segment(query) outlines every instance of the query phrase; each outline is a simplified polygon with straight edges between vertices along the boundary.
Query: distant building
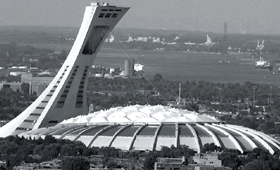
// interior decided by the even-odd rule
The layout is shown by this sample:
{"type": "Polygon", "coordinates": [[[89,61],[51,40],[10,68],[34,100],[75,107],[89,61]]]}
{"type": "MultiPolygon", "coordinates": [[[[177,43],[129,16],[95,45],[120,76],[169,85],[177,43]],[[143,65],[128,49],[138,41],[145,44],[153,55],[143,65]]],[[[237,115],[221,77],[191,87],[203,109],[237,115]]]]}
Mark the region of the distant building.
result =
{"type": "Polygon", "coordinates": [[[258,39],[256,50],[260,52],[264,49],[265,45],[264,47],[264,40],[262,40],[261,44],[259,40],[258,39]]]}
{"type": "Polygon", "coordinates": [[[0,89],[2,89],[4,87],[8,87],[12,89],[14,91],[21,91],[21,82],[10,82],[2,81],[4,82],[0,82],[0,89]]]}
{"type": "Polygon", "coordinates": [[[193,164],[202,165],[218,166],[222,166],[222,161],[218,159],[218,154],[221,154],[218,152],[212,152],[210,153],[196,153],[195,156],[192,157],[193,164]]]}
{"type": "Polygon", "coordinates": [[[125,42],[133,42],[133,37],[129,36],[127,41],[125,42]]]}
{"type": "Polygon", "coordinates": [[[134,66],[134,70],[137,71],[143,71],[143,69],[144,65],[139,63],[135,63],[134,66]]]}
{"type": "Polygon", "coordinates": [[[167,45],[176,45],[178,43],[174,42],[168,42],[167,45]]]}
{"type": "Polygon", "coordinates": [[[134,75],[135,70],[134,69],[134,60],[125,60],[125,67],[124,74],[125,72],[124,76],[127,77],[133,77],[134,75]]]}
{"type": "Polygon", "coordinates": [[[13,67],[9,67],[9,69],[25,69],[26,71],[27,67],[28,66],[11,66],[13,67]]]}
{"type": "Polygon", "coordinates": [[[148,37],[138,37],[134,39],[135,41],[142,42],[147,42],[148,41],[148,37]]]}
{"type": "Polygon", "coordinates": [[[26,72],[15,71],[17,72],[10,72],[10,75],[13,76],[18,76],[26,72]]]}
{"type": "Polygon", "coordinates": [[[154,170],[214,170],[212,169],[221,170],[229,170],[232,168],[224,167],[222,166],[222,162],[218,158],[218,154],[221,154],[218,152],[210,152],[212,153],[198,154],[198,152],[195,156],[189,157],[187,160],[184,156],[180,158],[158,158],[154,166],[154,170]]]}
{"type": "Polygon", "coordinates": [[[192,46],[190,45],[195,45],[197,44],[190,41],[186,42],[184,42],[185,45],[189,45],[192,46]]]}
{"type": "Polygon", "coordinates": [[[153,43],[160,43],[161,42],[159,37],[153,37],[152,40],[153,43]]]}
{"type": "Polygon", "coordinates": [[[106,38],[105,41],[105,42],[110,43],[114,42],[114,37],[112,33],[110,36],[111,37],[106,38]]]}
{"type": "Polygon", "coordinates": [[[177,35],[174,39],[174,41],[179,40],[181,38],[178,36],[177,35]]]}
{"type": "Polygon", "coordinates": [[[23,83],[27,83],[31,85],[31,89],[30,93],[32,93],[36,92],[37,95],[40,95],[50,83],[54,77],[46,76],[48,77],[33,77],[33,74],[29,73],[25,73],[21,75],[21,84],[23,83]]]}
{"type": "Polygon", "coordinates": [[[13,170],[35,170],[33,169],[42,170],[47,170],[45,169],[52,170],[60,170],[62,169],[61,165],[61,161],[56,159],[55,160],[43,162],[41,163],[28,163],[22,162],[21,165],[17,166],[15,166],[14,165],[13,170]]]}
{"type": "Polygon", "coordinates": [[[27,66],[10,66],[12,67],[8,67],[6,70],[3,66],[0,72],[1,76],[2,75],[6,74],[5,75],[17,76],[28,71],[29,69],[28,70],[27,66]]]}
{"type": "Polygon", "coordinates": [[[49,59],[59,60],[59,56],[61,53],[61,51],[56,51],[52,53],[48,53],[49,59]]]}
{"type": "Polygon", "coordinates": [[[119,68],[110,68],[110,74],[114,76],[115,75],[119,75],[120,74],[122,70],[119,68]]]}
{"type": "Polygon", "coordinates": [[[209,35],[207,33],[207,38],[206,42],[200,44],[198,45],[207,46],[212,46],[218,43],[214,42],[213,43],[209,35]]]}
{"type": "Polygon", "coordinates": [[[104,75],[109,73],[110,71],[111,70],[101,65],[92,65],[91,70],[90,68],[89,76],[92,77],[104,77],[104,75]]]}
{"type": "Polygon", "coordinates": [[[39,60],[37,59],[29,59],[30,63],[39,63],[39,60]]]}
{"type": "Polygon", "coordinates": [[[154,170],[188,170],[187,161],[185,157],[181,157],[183,158],[158,158],[154,165],[154,170]]]}

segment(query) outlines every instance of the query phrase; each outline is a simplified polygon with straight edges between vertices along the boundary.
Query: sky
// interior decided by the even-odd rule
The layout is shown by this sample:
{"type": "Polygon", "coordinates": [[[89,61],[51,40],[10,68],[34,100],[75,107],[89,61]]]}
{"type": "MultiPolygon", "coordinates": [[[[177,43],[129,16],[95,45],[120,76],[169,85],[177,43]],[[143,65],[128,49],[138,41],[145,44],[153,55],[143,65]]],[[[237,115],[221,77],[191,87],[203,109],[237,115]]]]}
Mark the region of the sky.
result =
{"type": "MultiPolygon", "coordinates": [[[[104,1],[96,0],[98,2],[109,2],[111,5],[131,7],[128,12],[116,27],[123,28],[134,28],[178,30],[212,32],[223,33],[224,29],[224,23],[227,22],[227,33],[243,33],[270,34],[280,34],[280,0],[102,0],[104,1]]],[[[9,26],[19,25],[38,26],[54,26],[79,27],[82,21],[83,14],[86,6],[93,2],[89,0],[0,0],[0,25],[9,26]]]]}

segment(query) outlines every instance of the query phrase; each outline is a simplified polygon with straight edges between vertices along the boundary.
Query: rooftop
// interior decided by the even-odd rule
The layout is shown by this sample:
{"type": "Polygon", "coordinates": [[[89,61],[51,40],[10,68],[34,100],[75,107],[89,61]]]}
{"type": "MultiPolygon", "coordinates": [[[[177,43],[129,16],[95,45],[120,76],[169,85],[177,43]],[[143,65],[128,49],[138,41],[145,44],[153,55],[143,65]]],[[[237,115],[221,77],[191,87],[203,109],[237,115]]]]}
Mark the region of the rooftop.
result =
{"type": "Polygon", "coordinates": [[[108,110],[103,110],[86,115],[80,116],[66,120],[65,120],[60,124],[71,124],[75,123],[82,124],[105,124],[112,123],[125,124],[132,123],[136,124],[139,123],[149,124],[172,123],[176,122],[177,123],[190,123],[205,122],[210,123],[221,122],[214,117],[207,115],[202,115],[198,113],[186,110],[178,109],[167,106],[157,105],[158,106],[140,105],[132,105],[134,106],[120,107],[112,108],[108,110]]]}

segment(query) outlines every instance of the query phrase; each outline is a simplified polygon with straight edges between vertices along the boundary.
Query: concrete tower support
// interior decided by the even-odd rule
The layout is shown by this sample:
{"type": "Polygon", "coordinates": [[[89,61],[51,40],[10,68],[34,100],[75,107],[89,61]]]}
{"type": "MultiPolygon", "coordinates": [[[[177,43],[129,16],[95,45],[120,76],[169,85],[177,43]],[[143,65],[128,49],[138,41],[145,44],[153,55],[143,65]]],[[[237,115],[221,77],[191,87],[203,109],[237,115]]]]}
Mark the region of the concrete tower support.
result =
{"type": "Polygon", "coordinates": [[[11,135],[16,135],[26,131],[33,130],[38,128],[52,126],[66,119],[80,115],[84,115],[88,113],[87,95],[88,75],[89,70],[98,51],[108,35],[123,16],[127,12],[129,8],[123,7],[110,6],[109,4],[105,4],[101,5],[97,3],[92,3],[91,6],[86,7],[83,20],[75,42],[67,58],[59,71],[53,80],[42,94],[25,110],[18,116],[4,126],[0,128],[0,137],[5,137],[11,135]]]}

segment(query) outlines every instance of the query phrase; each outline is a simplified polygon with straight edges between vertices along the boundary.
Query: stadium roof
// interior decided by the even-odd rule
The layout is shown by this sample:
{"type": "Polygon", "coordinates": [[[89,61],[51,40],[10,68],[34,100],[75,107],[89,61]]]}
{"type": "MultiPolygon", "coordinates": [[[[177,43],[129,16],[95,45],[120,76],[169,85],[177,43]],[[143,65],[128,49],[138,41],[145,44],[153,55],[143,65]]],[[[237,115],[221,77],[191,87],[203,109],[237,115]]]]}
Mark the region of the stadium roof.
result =
{"type": "Polygon", "coordinates": [[[119,107],[92,113],[85,116],[80,116],[66,120],[55,126],[42,128],[22,133],[20,136],[36,138],[42,137],[43,138],[48,134],[60,139],[66,139],[83,142],[88,147],[106,147],[106,146],[118,148],[124,150],[160,150],[162,146],[169,146],[174,145],[175,147],[181,145],[186,145],[198,152],[202,150],[203,145],[209,143],[213,143],[219,147],[238,150],[242,153],[246,152],[250,152],[255,148],[259,148],[267,150],[272,154],[280,150],[280,142],[273,138],[261,132],[240,126],[225,124],[213,117],[185,110],[178,109],[165,106],[146,106],[134,105],[136,106],[119,107]]]}
{"type": "Polygon", "coordinates": [[[167,106],[157,105],[158,106],[140,105],[132,105],[134,106],[120,107],[112,108],[108,110],[104,110],[96,112],[86,115],[73,118],[64,121],[60,124],[79,123],[89,124],[112,123],[150,123],[157,124],[171,122],[181,123],[202,122],[209,122],[207,123],[221,122],[214,117],[206,115],[202,115],[198,113],[186,110],[178,109],[167,106]]]}

